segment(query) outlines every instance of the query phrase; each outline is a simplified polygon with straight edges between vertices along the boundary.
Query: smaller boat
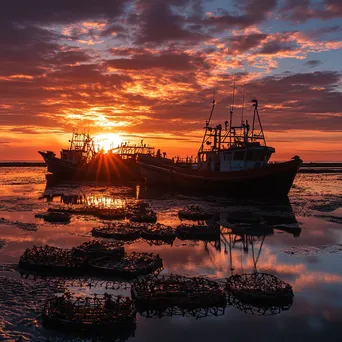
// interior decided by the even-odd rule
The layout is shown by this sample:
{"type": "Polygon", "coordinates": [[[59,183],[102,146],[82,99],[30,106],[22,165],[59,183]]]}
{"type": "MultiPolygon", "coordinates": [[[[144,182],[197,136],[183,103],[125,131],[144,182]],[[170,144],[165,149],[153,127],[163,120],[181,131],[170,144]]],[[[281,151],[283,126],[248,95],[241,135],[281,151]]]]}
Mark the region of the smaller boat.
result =
{"type": "Polygon", "coordinates": [[[106,181],[137,180],[141,180],[136,164],[136,159],[138,155],[154,155],[154,147],[144,144],[142,140],[140,144],[132,145],[128,143],[122,143],[117,147],[111,149],[106,153],[98,148],[94,138],[87,133],[80,133],[76,130],[74,130],[70,141],[70,145],[68,149],[61,149],[59,159],[53,151],[38,151],[47,165],[48,171],[52,173],[57,179],[66,180],[106,181]]]}
{"type": "Polygon", "coordinates": [[[252,126],[248,121],[241,120],[240,125],[233,125],[233,108],[230,112],[230,120],[221,125],[211,126],[212,115],[215,107],[215,100],[213,103],[210,115],[205,126],[205,131],[201,146],[198,152],[198,158],[197,165],[192,162],[187,163],[165,158],[158,152],[156,156],[146,155],[139,156],[137,162],[139,171],[149,185],[155,185],[178,189],[184,191],[195,191],[201,194],[213,193],[236,197],[256,197],[281,198],[287,196],[302,161],[298,156],[294,156],[290,161],[278,163],[270,163],[269,159],[276,149],[267,145],[258,110],[258,100],[252,100],[254,109],[252,126]]]}

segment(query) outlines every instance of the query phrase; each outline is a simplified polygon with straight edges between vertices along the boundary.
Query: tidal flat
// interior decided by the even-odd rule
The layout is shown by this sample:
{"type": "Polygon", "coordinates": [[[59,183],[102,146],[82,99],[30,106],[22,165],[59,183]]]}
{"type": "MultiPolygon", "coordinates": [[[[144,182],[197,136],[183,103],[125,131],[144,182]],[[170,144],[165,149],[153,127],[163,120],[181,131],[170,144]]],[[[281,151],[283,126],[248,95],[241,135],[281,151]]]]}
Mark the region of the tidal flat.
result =
{"type": "Polygon", "coordinates": [[[97,278],[71,278],[45,277],[29,274],[19,268],[18,260],[28,247],[49,245],[64,248],[71,248],[93,239],[91,230],[112,222],[83,212],[84,208],[125,208],[143,201],[157,214],[157,221],[175,229],[182,223],[192,223],[179,219],[178,212],[191,204],[199,206],[216,217],[220,228],[219,238],[210,242],[199,239],[177,239],[167,242],[139,239],[123,242],[126,252],[146,252],[159,254],[163,261],[162,274],[176,274],[189,277],[200,276],[223,283],[231,276],[239,274],[266,273],[277,277],[292,287],[294,296],[292,305],[275,307],[228,301],[224,310],[186,313],[167,311],[156,317],[137,313],[135,331],[119,340],[139,341],[207,341],[211,339],[238,341],[278,341],[339,341],[342,330],[342,173],[322,173],[298,174],[289,195],[289,200],[281,203],[230,199],[204,195],[197,197],[127,186],[57,184],[47,187],[45,167],[0,167],[0,341],[113,341],[112,337],[82,336],[46,329],[42,326],[41,314],[44,303],[48,296],[66,289],[78,295],[86,295],[104,292],[129,296],[131,283],[127,281],[113,282],[97,278]],[[50,209],[74,209],[70,222],[64,223],[47,222],[40,216],[50,209]]]}

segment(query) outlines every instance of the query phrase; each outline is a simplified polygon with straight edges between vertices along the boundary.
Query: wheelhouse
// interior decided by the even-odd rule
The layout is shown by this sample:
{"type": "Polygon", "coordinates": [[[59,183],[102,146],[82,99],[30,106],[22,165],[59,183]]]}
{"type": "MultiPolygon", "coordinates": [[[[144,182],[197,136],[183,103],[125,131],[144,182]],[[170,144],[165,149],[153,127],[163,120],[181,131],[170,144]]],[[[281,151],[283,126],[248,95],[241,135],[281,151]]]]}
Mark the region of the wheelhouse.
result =
{"type": "Polygon", "coordinates": [[[241,120],[240,126],[232,126],[232,118],[233,110],[230,111],[230,121],[225,121],[224,130],[221,124],[214,127],[210,126],[210,121],[215,105],[215,101],[213,101],[213,107],[209,119],[206,123],[205,132],[201,147],[198,152],[199,169],[211,171],[215,171],[226,172],[252,169],[262,167],[268,163],[271,156],[276,150],[272,147],[267,146],[258,112],[258,100],[253,100],[254,111],[252,128],[249,124],[247,119],[246,121],[241,120]]]}

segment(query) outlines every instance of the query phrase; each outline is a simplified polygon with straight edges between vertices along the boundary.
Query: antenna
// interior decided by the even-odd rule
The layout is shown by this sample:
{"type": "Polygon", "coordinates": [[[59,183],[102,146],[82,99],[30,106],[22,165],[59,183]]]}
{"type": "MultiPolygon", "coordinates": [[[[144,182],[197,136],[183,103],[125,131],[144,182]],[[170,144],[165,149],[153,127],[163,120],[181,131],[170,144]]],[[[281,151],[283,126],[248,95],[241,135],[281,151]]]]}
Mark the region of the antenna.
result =
{"type": "Polygon", "coordinates": [[[241,123],[243,122],[244,116],[244,111],[245,97],[245,92],[243,92],[242,104],[241,119],[241,123]]]}
{"type": "Polygon", "coordinates": [[[204,148],[205,139],[208,131],[209,126],[213,113],[216,103],[214,96],[215,96],[215,91],[213,91],[213,98],[211,111],[208,120],[206,122],[205,131],[202,142],[201,146],[198,152],[198,154],[205,149],[204,148]]]}
{"type": "MultiPolygon", "coordinates": [[[[230,134],[232,130],[233,111],[234,109],[235,99],[235,75],[233,78],[233,88],[232,99],[232,103],[230,113],[229,131],[230,134]]],[[[231,133],[230,135],[230,146],[231,144],[231,133]]]]}

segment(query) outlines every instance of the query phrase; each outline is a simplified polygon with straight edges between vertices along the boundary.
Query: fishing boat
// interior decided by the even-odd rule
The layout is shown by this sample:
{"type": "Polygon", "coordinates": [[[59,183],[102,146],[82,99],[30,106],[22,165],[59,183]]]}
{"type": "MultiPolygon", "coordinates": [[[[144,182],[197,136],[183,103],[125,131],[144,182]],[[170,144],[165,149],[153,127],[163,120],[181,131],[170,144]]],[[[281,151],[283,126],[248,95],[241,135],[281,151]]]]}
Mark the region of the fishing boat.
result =
{"type": "Polygon", "coordinates": [[[144,177],[148,184],[194,191],[204,194],[211,193],[220,193],[228,196],[249,197],[264,197],[273,198],[286,197],[291,187],[302,161],[297,155],[287,162],[275,163],[269,162],[271,155],[275,152],[274,148],[267,145],[258,110],[258,101],[254,99],[252,103],[254,108],[252,125],[242,119],[240,125],[233,125],[233,107],[230,111],[230,119],[224,122],[224,127],[220,124],[212,127],[211,122],[215,106],[215,101],[213,101],[209,118],[206,122],[204,136],[198,152],[196,163],[191,163],[178,162],[175,158],[171,159],[164,158],[159,152],[156,156],[148,155],[140,155],[137,162],[140,174],[144,177]]]}
{"type": "Polygon", "coordinates": [[[136,162],[137,156],[141,154],[150,155],[154,155],[154,147],[142,143],[133,145],[126,142],[105,152],[97,147],[95,139],[85,132],[79,133],[78,130],[74,130],[70,141],[70,145],[68,149],[62,149],[58,158],[55,153],[51,151],[38,151],[47,165],[48,171],[59,179],[66,180],[87,180],[92,181],[96,180],[105,181],[130,180],[139,180],[140,176],[137,169],[136,162]]]}

